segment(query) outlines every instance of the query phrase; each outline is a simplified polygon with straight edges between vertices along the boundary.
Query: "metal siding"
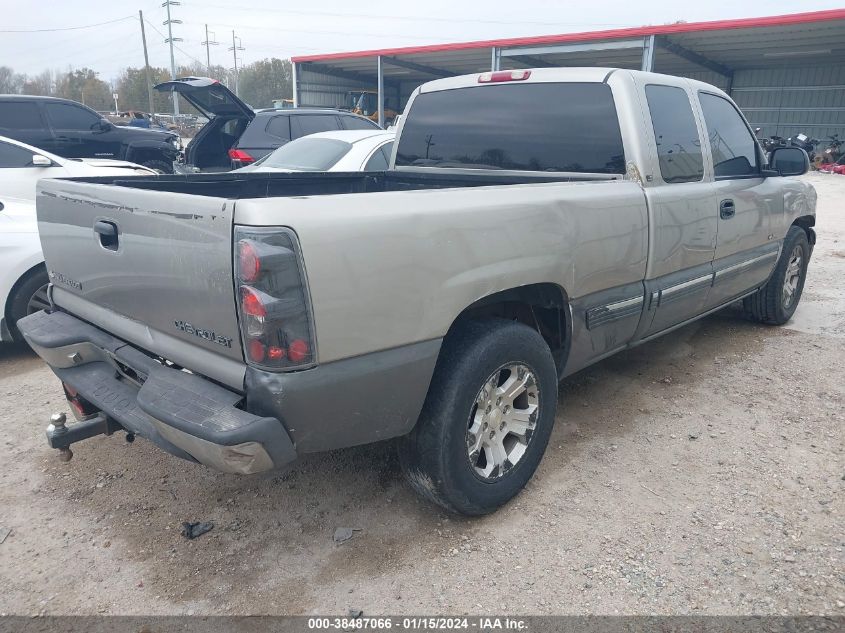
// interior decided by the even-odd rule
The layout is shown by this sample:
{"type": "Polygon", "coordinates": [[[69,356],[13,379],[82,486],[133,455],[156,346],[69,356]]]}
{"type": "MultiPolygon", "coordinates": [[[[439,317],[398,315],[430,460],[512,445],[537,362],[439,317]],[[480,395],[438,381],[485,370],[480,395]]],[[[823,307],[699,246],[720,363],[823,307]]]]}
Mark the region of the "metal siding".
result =
{"type": "Polygon", "coordinates": [[[316,107],[337,108],[346,106],[345,100],[347,91],[359,89],[376,89],[365,82],[358,82],[304,69],[302,65],[298,65],[298,86],[300,94],[300,107],[316,107]]]}
{"type": "Polygon", "coordinates": [[[753,127],[760,127],[762,136],[775,135],[789,137],[802,132],[810,136],[824,140],[828,136],[834,134],[845,135],[845,68],[837,64],[806,66],[787,66],[777,69],[755,70],[739,70],[735,74],[732,96],[743,111],[753,127]]]}

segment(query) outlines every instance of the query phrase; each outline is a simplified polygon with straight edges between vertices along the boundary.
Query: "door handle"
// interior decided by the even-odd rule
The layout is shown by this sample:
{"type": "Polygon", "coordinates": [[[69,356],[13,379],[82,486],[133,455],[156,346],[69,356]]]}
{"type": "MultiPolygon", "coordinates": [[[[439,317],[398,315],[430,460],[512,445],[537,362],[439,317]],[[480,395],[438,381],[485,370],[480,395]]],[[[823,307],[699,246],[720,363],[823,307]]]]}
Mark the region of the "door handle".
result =
{"type": "Polygon", "coordinates": [[[99,236],[99,240],[104,249],[116,251],[118,247],[119,234],[117,225],[113,222],[102,220],[100,220],[94,223],[94,230],[99,236]]]}
{"type": "Polygon", "coordinates": [[[729,219],[734,217],[736,211],[734,201],[730,199],[727,199],[720,202],[719,210],[721,219],[729,219]]]}

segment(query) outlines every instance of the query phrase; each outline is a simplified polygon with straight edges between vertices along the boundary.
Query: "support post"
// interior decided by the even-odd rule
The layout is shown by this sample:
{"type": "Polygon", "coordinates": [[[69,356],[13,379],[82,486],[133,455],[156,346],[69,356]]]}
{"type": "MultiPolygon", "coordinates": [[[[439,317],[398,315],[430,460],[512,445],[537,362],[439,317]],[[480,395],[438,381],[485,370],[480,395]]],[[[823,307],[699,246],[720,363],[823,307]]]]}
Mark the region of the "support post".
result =
{"type": "Polygon", "coordinates": [[[292,61],[292,96],[294,108],[299,107],[299,89],[297,73],[297,63],[292,61]]]}
{"type": "Polygon", "coordinates": [[[491,71],[494,72],[501,70],[501,51],[499,47],[494,46],[491,50],[491,71]]]}
{"type": "Polygon", "coordinates": [[[382,56],[377,56],[377,93],[378,125],[383,128],[385,123],[384,108],[384,84],[383,63],[382,56]]]}
{"type": "MultiPolygon", "coordinates": [[[[171,80],[176,80],[176,72],[174,50],[174,41],[181,41],[181,38],[174,39],[172,32],[172,25],[175,21],[171,17],[171,5],[179,5],[180,3],[173,0],[166,0],[163,5],[166,7],[167,15],[167,19],[165,23],[168,29],[168,37],[165,41],[169,44],[171,75],[171,80]]],[[[179,108],[178,94],[175,90],[171,92],[173,103],[173,111],[174,117],[178,117],[180,113],[179,108]]]]}
{"type": "Polygon", "coordinates": [[[151,74],[149,63],[147,45],[146,41],[144,20],[143,16],[143,12],[139,9],[139,15],[145,64],[145,80],[146,80],[150,115],[155,115],[153,92],[151,74]]]}
{"type": "Polygon", "coordinates": [[[641,70],[649,72],[654,72],[655,35],[650,35],[643,38],[643,42],[642,65],[641,70]]]}

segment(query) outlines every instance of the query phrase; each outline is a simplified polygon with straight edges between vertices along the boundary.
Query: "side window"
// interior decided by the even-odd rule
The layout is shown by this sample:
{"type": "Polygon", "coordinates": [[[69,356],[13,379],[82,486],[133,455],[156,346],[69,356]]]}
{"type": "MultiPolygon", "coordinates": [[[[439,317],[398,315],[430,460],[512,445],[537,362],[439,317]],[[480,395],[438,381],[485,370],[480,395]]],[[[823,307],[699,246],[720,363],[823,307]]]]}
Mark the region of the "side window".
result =
{"type": "Polygon", "coordinates": [[[36,103],[29,101],[10,101],[6,102],[0,102],[0,129],[19,130],[24,130],[43,129],[44,127],[38,107],[36,103]]]}
{"type": "Polygon", "coordinates": [[[716,178],[727,178],[759,174],[756,142],[742,118],[731,103],[722,97],[706,93],[699,93],[714,164],[714,174],[716,178]]]}
{"type": "Polygon", "coordinates": [[[383,171],[388,169],[388,161],[385,155],[383,146],[377,150],[367,162],[364,168],[364,171],[383,171]]]}
{"type": "Polygon", "coordinates": [[[93,125],[99,121],[99,117],[87,109],[72,104],[62,103],[46,103],[46,110],[52,125],[55,129],[90,131],[93,125]]]}
{"type": "Polygon", "coordinates": [[[32,160],[33,152],[17,146],[6,143],[0,142],[0,168],[22,168],[32,166],[32,160]]]}
{"type": "Polygon", "coordinates": [[[267,126],[264,131],[268,134],[284,141],[290,141],[290,117],[284,114],[280,116],[275,116],[267,122],[267,126]]]}
{"type": "Polygon", "coordinates": [[[341,119],[345,129],[354,130],[370,130],[379,127],[367,119],[356,116],[342,116],[341,119]]]}
{"type": "Polygon", "coordinates": [[[340,128],[338,117],[333,114],[321,115],[316,114],[314,115],[308,115],[294,116],[291,122],[292,130],[297,138],[311,134],[328,131],[333,131],[340,128]]]}
{"type": "Polygon", "coordinates": [[[695,182],[702,180],[704,171],[700,140],[688,95],[682,88],[658,85],[648,85],[645,89],[657,146],[657,151],[662,178],[667,183],[695,182]]]}

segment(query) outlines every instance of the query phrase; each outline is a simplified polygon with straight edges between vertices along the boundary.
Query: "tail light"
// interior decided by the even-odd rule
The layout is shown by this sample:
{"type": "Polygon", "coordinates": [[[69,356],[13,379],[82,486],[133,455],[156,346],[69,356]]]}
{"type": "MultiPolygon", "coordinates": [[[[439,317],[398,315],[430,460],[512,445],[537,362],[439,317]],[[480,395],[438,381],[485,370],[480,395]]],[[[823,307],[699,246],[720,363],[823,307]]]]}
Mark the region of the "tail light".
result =
{"type": "Polygon", "coordinates": [[[292,231],[282,228],[260,228],[235,226],[235,273],[242,340],[246,360],[251,365],[272,370],[302,369],[314,363],[315,357],[313,328],[309,301],[297,239],[292,231]]]}
{"type": "Polygon", "coordinates": [[[250,155],[250,154],[243,150],[233,148],[228,150],[228,154],[231,160],[246,164],[254,162],[255,158],[250,155]]]}
{"type": "Polygon", "coordinates": [[[62,384],[67,400],[70,405],[75,418],[79,421],[84,421],[92,418],[100,411],[95,406],[79,395],[75,388],[68,384],[63,382],[62,384]]]}
{"type": "Polygon", "coordinates": [[[483,73],[478,78],[478,83],[494,83],[525,80],[529,78],[531,74],[531,70],[515,70],[511,71],[500,71],[483,73]]]}

